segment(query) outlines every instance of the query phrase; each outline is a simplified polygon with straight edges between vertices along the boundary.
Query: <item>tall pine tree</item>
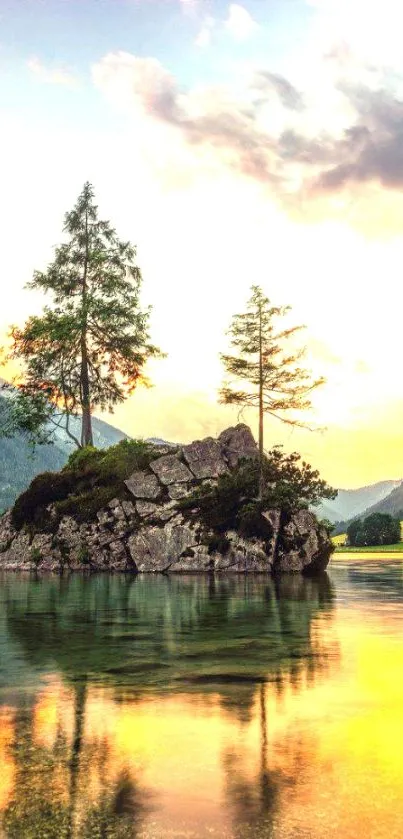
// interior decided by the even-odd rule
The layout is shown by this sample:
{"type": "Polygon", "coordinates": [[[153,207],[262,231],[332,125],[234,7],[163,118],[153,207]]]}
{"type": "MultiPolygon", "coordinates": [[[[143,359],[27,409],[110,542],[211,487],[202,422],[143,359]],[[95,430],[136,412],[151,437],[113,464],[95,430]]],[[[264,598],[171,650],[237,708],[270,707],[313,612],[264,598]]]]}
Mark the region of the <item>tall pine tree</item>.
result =
{"type": "Polygon", "coordinates": [[[276,331],[276,320],[287,313],[291,307],[273,307],[259,286],[252,286],[246,312],[234,316],[229,331],[232,346],[235,351],[235,355],[221,354],[221,359],[231,380],[223,385],[220,391],[220,401],[225,404],[235,404],[245,408],[257,408],[259,416],[259,429],[258,436],[260,467],[259,498],[263,496],[264,486],[263,468],[264,450],[264,414],[269,414],[291,425],[307,426],[294,415],[287,416],[287,411],[298,412],[311,408],[310,393],[324,382],[323,378],[313,379],[309,371],[297,366],[305,350],[287,352],[285,345],[292,336],[303,327],[298,326],[276,331]],[[240,388],[235,388],[238,381],[240,388]]]}
{"type": "Polygon", "coordinates": [[[42,315],[30,317],[22,329],[15,326],[11,329],[12,347],[9,357],[22,363],[22,377],[15,403],[20,427],[24,431],[24,405],[31,406],[29,434],[33,435],[36,421],[38,432],[46,418],[64,427],[79,447],[93,444],[91,416],[94,409],[109,410],[126,398],[140,382],[147,382],[142,371],[148,357],[161,355],[160,351],[150,343],[148,329],[149,309],[141,309],[139,298],[142,277],[136,262],[136,248],[128,242],[120,240],[109,222],[99,219],[92,186],[86,183],[73,210],[66,214],[64,228],[68,240],[56,248],[54,260],[44,272],[37,271],[28,287],[52,295],[52,304],[44,308],[42,315]],[[69,428],[69,417],[81,414],[82,418],[81,440],[75,439],[69,428]]]}

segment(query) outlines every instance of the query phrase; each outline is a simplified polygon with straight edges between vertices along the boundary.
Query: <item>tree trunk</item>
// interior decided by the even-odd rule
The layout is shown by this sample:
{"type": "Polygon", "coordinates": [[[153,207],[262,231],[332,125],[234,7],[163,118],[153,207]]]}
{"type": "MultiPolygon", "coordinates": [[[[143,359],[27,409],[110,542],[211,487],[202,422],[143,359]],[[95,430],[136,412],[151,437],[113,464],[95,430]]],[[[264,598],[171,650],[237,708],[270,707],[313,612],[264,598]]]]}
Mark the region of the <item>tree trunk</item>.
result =
{"type": "Polygon", "coordinates": [[[81,381],[82,387],[82,425],[81,442],[82,446],[92,446],[93,444],[92,421],[91,416],[90,393],[88,371],[88,363],[86,351],[86,345],[84,350],[82,347],[81,381]]]}
{"type": "Polygon", "coordinates": [[[264,480],[263,461],[264,455],[263,442],[264,434],[263,417],[264,413],[263,408],[263,369],[262,346],[262,316],[261,305],[259,308],[259,441],[259,486],[258,499],[262,501],[264,490],[264,480]]]}
{"type": "Polygon", "coordinates": [[[87,676],[85,675],[82,680],[74,690],[74,729],[71,758],[70,761],[70,778],[68,830],[67,833],[68,839],[73,839],[75,832],[75,822],[77,803],[78,784],[80,767],[80,762],[83,745],[84,731],[84,723],[87,692],[87,676]]]}
{"type": "Polygon", "coordinates": [[[81,344],[81,390],[82,424],[81,442],[82,446],[93,446],[93,440],[91,412],[89,372],[88,365],[87,334],[87,279],[89,252],[88,231],[88,215],[86,210],[85,233],[85,256],[82,286],[82,310],[83,314],[82,319],[81,344]]]}

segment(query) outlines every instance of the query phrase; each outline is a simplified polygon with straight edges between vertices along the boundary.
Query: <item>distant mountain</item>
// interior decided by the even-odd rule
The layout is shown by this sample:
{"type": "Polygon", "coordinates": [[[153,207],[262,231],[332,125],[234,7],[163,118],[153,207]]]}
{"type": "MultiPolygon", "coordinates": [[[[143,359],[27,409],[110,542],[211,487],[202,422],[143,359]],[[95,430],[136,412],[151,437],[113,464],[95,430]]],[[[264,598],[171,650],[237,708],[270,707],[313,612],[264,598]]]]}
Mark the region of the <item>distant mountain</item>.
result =
{"type": "Polygon", "coordinates": [[[177,444],[158,438],[153,437],[151,438],[146,438],[146,442],[148,442],[158,446],[161,446],[176,447],[177,444]]]}
{"type": "Polygon", "coordinates": [[[17,435],[13,438],[9,439],[0,438],[0,513],[9,508],[20,493],[24,491],[37,474],[47,471],[57,471],[61,469],[68,459],[69,453],[54,445],[37,446],[34,455],[30,447],[23,435],[17,435]]]}
{"type": "MultiPolygon", "coordinates": [[[[92,423],[94,446],[98,448],[106,448],[119,442],[124,439],[128,439],[128,435],[111,425],[94,417],[92,417],[92,423]]],[[[69,455],[75,449],[75,445],[62,428],[55,430],[54,435],[55,444],[69,455]]],[[[79,439],[81,434],[81,419],[78,417],[72,417],[69,424],[71,432],[79,439]]]]}
{"type": "MultiPolygon", "coordinates": [[[[73,443],[60,428],[55,434],[55,442],[51,445],[36,446],[34,455],[24,436],[19,434],[10,439],[0,438],[0,513],[10,507],[18,495],[24,491],[37,474],[47,471],[59,471],[65,464],[69,456],[75,447],[73,443]]],[[[99,448],[106,448],[128,437],[122,431],[97,418],[93,418],[94,445],[99,448]]],[[[80,418],[72,418],[70,422],[71,429],[78,437],[80,433],[80,418]]]]}
{"type": "Polygon", "coordinates": [[[399,509],[403,509],[403,491],[401,480],[386,480],[367,486],[351,490],[339,489],[337,498],[328,502],[327,501],[315,508],[319,517],[326,518],[333,523],[337,521],[346,521],[362,515],[367,509],[379,504],[400,488],[402,493],[402,502],[399,509]]]}
{"type": "Polygon", "coordinates": [[[388,495],[376,503],[366,508],[362,515],[365,516],[375,513],[387,513],[394,516],[400,515],[403,510],[403,483],[400,483],[397,487],[392,490],[388,495]]]}

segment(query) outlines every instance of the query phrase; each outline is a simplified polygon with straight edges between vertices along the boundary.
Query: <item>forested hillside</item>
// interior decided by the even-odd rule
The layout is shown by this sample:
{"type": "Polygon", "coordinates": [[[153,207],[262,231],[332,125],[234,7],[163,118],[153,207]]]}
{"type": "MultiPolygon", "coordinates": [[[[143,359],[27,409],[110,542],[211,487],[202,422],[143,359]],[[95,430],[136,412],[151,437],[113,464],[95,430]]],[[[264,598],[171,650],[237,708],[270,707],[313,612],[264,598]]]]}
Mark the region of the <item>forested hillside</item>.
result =
{"type": "MultiPolygon", "coordinates": [[[[60,470],[66,462],[70,454],[74,449],[74,445],[63,431],[58,429],[54,444],[37,446],[34,453],[29,444],[21,433],[10,439],[0,437],[0,513],[7,509],[21,492],[25,490],[34,477],[41,472],[60,470]]],[[[127,435],[105,422],[93,418],[94,445],[99,448],[106,448],[117,443],[127,435]]],[[[80,422],[79,418],[71,418],[70,423],[73,432],[79,435],[80,422]]]]}

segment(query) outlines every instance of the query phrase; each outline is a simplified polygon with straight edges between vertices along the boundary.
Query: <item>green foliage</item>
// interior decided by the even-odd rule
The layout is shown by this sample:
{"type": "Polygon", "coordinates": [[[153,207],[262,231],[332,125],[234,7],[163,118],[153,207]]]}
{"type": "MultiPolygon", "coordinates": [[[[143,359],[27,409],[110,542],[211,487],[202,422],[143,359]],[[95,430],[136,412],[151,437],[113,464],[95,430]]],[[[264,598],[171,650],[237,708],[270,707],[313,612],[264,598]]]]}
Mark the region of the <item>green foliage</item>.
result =
{"type": "Polygon", "coordinates": [[[28,489],[17,499],[12,510],[12,522],[14,527],[18,530],[22,528],[24,524],[33,525],[38,525],[38,529],[46,523],[50,523],[50,516],[45,514],[46,508],[48,505],[63,499],[73,490],[74,483],[72,474],[60,473],[49,473],[40,474],[33,480],[28,489]]]}
{"type": "Polygon", "coordinates": [[[79,550],[78,553],[78,560],[81,565],[87,565],[90,563],[90,559],[88,547],[86,545],[82,545],[79,550]]]}
{"type": "Polygon", "coordinates": [[[285,455],[279,447],[274,447],[264,458],[263,466],[264,478],[264,490],[262,499],[256,499],[260,477],[259,461],[250,459],[242,461],[234,471],[220,476],[216,486],[199,487],[193,494],[178,502],[180,509],[191,517],[200,519],[206,531],[221,534],[228,530],[233,529],[245,536],[257,536],[265,540],[271,539],[273,530],[271,525],[261,513],[266,509],[272,508],[279,509],[289,515],[301,508],[316,504],[324,497],[333,498],[336,492],[322,480],[317,472],[296,453],[285,455]]]}
{"type": "Polygon", "coordinates": [[[318,504],[324,499],[335,499],[338,491],[328,485],[320,476],[319,471],[314,469],[295,452],[288,454],[283,453],[281,446],[276,446],[268,452],[264,459],[263,471],[265,484],[264,495],[266,506],[280,507],[293,512],[303,506],[305,507],[318,504]]]}
{"type": "Polygon", "coordinates": [[[72,454],[63,472],[73,473],[79,479],[93,475],[97,482],[105,482],[117,480],[124,480],[135,469],[145,469],[153,459],[158,456],[152,445],[142,440],[126,439],[105,450],[97,449],[91,446],[86,447],[72,454]]]}
{"type": "Polygon", "coordinates": [[[230,547],[231,543],[229,539],[224,536],[220,535],[215,535],[210,537],[207,543],[208,547],[208,553],[211,554],[217,552],[224,556],[228,551],[230,547]]]}
{"type": "Polygon", "coordinates": [[[258,433],[260,470],[258,492],[258,497],[262,500],[264,489],[264,464],[263,460],[264,446],[264,414],[270,415],[293,426],[305,426],[294,413],[311,408],[310,392],[325,382],[323,378],[313,380],[310,372],[298,365],[304,353],[303,349],[297,351],[288,349],[288,342],[302,327],[298,326],[276,331],[276,319],[285,316],[291,307],[273,307],[259,286],[252,286],[252,294],[247,304],[247,312],[234,316],[229,332],[235,355],[221,354],[221,359],[230,378],[220,390],[220,401],[225,404],[232,404],[247,408],[257,408],[259,413],[259,429],[258,433]],[[239,383],[237,388],[234,381],[239,383]]]}
{"type": "Polygon", "coordinates": [[[325,518],[320,520],[320,525],[325,528],[329,536],[329,537],[333,534],[335,529],[335,525],[329,520],[325,518]]]}
{"type": "Polygon", "coordinates": [[[237,389],[226,383],[220,391],[220,400],[226,404],[234,404],[246,407],[260,408],[266,413],[294,425],[302,425],[295,418],[285,417],[284,412],[311,408],[310,394],[314,388],[323,383],[323,379],[312,380],[311,374],[297,365],[305,351],[286,351],[285,346],[290,338],[303,327],[299,326],[277,331],[275,326],[277,318],[285,316],[291,307],[273,307],[259,286],[252,286],[252,294],[247,304],[247,312],[234,316],[229,332],[232,347],[237,351],[235,355],[220,355],[226,370],[230,377],[246,384],[246,389],[237,389]]]}
{"type": "Polygon", "coordinates": [[[364,520],[356,519],[348,526],[347,531],[348,542],[352,547],[391,545],[399,543],[401,538],[401,529],[400,520],[388,514],[380,513],[375,513],[366,517],[364,520]]]}
{"type": "Polygon", "coordinates": [[[42,555],[41,551],[37,548],[32,548],[31,551],[31,557],[32,563],[33,561],[36,566],[38,566],[42,559],[42,555]]]}
{"type": "Polygon", "coordinates": [[[52,295],[52,305],[45,307],[41,316],[31,316],[21,329],[15,326],[11,328],[12,348],[9,357],[23,363],[23,383],[18,385],[22,409],[14,415],[15,428],[19,429],[28,426],[31,436],[42,429],[44,419],[50,419],[56,424],[65,418],[67,433],[80,445],[68,427],[68,416],[83,415],[82,444],[92,443],[91,414],[94,408],[112,410],[145,379],[142,371],[147,358],[160,355],[159,350],[150,343],[148,331],[149,309],[142,310],[140,304],[141,272],[136,263],[136,249],[130,243],[119,240],[115,231],[107,221],[100,220],[91,185],[86,183],[73,210],[66,214],[64,229],[67,240],[56,249],[54,259],[45,272],[37,271],[28,287],[52,295]]]}
{"type": "Polygon", "coordinates": [[[97,511],[106,505],[115,497],[124,497],[126,493],[124,481],[135,469],[143,469],[158,455],[150,445],[141,440],[125,440],[105,450],[86,447],[73,453],[61,473],[47,473],[37,476],[26,491],[17,500],[12,510],[12,521],[15,528],[20,530],[25,524],[34,530],[55,530],[61,518],[65,515],[70,515],[80,522],[88,521],[94,518],[97,511]],[[47,509],[48,505],[53,505],[52,512],[47,509]]]}
{"type": "Polygon", "coordinates": [[[53,415],[54,409],[44,393],[39,390],[28,398],[23,389],[13,388],[9,383],[3,383],[0,388],[4,395],[0,399],[0,437],[9,439],[15,437],[17,433],[22,433],[33,450],[36,446],[50,443],[49,430],[46,425],[53,415]]]}
{"type": "Polygon", "coordinates": [[[121,487],[116,487],[113,483],[113,489],[107,486],[89,486],[81,492],[71,494],[66,498],[55,503],[55,522],[59,522],[62,517],[67,515],[73,517],[77,522],[82,523],[93,520],[97,512],[104,507],[119,493],[121,493],[121,487]]]}
{"type": "Polygon", "coordinates": [[[242,504],[238,513],[236,523],[236,528],[241,535],[247,537],[251,537],[255,536],[265,540],[271,539],[273,532],[273,526],[261,515],[265,505],[263,501],[252,500],[247,503],[242,504]]]}
{"type": "Polygon", "coordinates": [[[64,469],[64,471],[71,471],[78,472],[82,470],[86,470],[91,464],[93,465],[100,460],[100,456],[102,455],[102,451],[93,446],[88,445],[72,452],[64,469]]]}

